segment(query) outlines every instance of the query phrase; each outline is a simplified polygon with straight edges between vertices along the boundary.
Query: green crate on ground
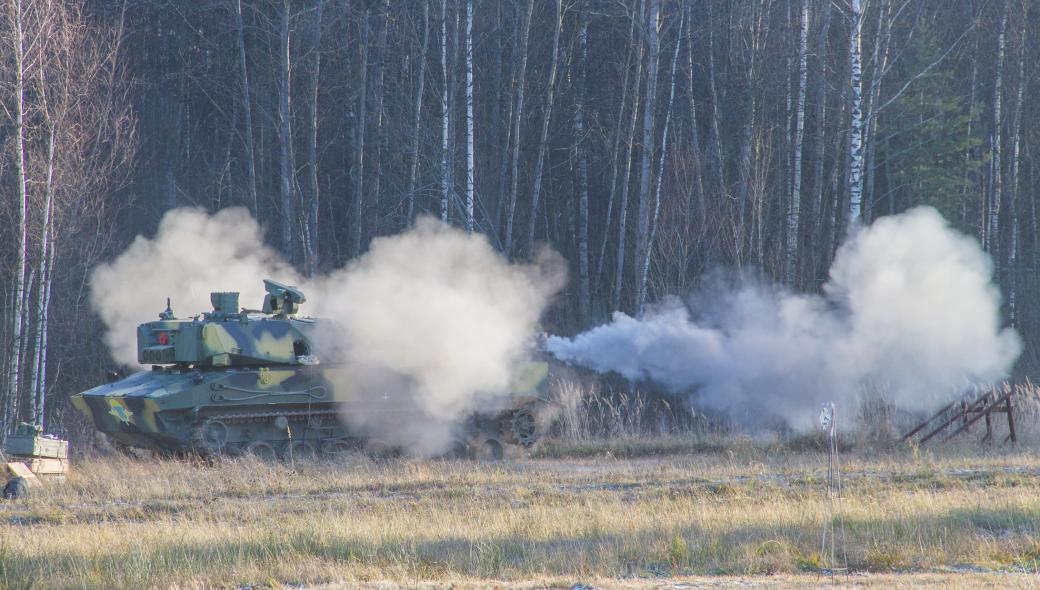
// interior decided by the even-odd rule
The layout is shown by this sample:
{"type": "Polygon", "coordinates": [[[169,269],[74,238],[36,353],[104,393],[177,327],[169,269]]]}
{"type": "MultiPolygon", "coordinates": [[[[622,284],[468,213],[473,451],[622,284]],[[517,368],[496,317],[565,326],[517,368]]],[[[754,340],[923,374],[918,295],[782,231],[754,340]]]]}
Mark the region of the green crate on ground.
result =
{"type": "Polygon", "coordinates": [[[38,427],[24,423],[18,426],[14,435],[9,436],[6,444],[5,451],[8,455],[27,457],[37,457],[63,459],[68,458],[68,442],[40,434],[38,427]]]}

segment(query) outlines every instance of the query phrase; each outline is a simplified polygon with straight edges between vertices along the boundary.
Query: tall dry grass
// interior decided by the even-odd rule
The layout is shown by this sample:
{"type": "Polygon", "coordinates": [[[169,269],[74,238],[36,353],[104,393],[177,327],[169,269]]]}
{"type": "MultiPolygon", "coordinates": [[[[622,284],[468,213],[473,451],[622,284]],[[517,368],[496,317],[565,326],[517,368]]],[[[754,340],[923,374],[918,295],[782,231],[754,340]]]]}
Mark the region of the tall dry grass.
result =
{"type": "MultiPolygon", "coordinates": [[[[600,383],[572,379],[557,381],[552,389],[552,400],[560,408],[552,435],[557,447],[569,445],[586,449],[590,443],[639,445],[655,439],[666,446],[680,439],[685,442],[677,447],[688,450],[724,447],[738,441],[777,442],[799,448],[824,449],[822,433],[794,431],[778,420],[767,428],[746,426],[724,413],[713,413],[697,407],[683,396],[637,390],[604,388],[600,383]]],[[[888,448],[901,444],[903,435],[935,411],[908,412],[897,407],[883,384],[875,383],[864,388],[852,408],[838,408],[843,412],[849,412],[849,418],[842,421],[841,437],[845,448],[888,448]]],[[[964,400],[997,399],[1005,393],[1013,393],[1013,413],[1019,440],[1027,444],[1040,443],[1040,388],[1028,380],[1017,384],[1003,383],[992,386],[972,388],[964,394],[964,400]]],[[[1009,435],[1006,414],[992,413],[993,439],[989,444],[998,444],[1009,435]]],[[[980,442],[986,425],[981,420],[958,439],[957,444],[980,442]]]]}
{"type": "MultiPolygon", "coordinates": [[[[629,461],[523,460],[504,463],[414,460],[375,463],[359,457],[339,465],[307,464],[294,471],[243,459],[214,465],[101,458],[77,464],[66,485],[37,488],[28,500],[0,505],[0,586],[18,588],[106,588],[279,586],[392,579],[401,581],[622,579],[628,577],[812,572],[825,563],[819,552],[820,532],[826,520],[825,457],[749,447],[715,453],[629,461]]],[[[847,456],[844,509],[850,566],[860,571],[924,570],[967,565],[1009,571],[1035,571],[1040,555],[1040,462],[1034,453],[949,456],[910,452],[882,457],[847,456]]]]}

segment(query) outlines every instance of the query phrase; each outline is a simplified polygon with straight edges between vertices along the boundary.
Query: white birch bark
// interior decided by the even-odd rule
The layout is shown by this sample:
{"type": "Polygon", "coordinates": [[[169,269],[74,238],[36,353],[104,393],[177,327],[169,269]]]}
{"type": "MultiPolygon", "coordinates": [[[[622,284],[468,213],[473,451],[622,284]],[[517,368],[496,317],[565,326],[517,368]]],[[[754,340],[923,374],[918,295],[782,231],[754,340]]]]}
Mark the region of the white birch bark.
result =
{"type": "MultiPolygon", "coordinates": [[[[40,240],[40,254],[37,273],[40,278],[40,285],[37,294],[35,338],[35,349],[33,357],[33,372],[30,393],[33,398],[31,422],[42,429],[44,422],[44,400],[45,378],[42,372],[45,368],[43,361],[46,354],[45,328],[51,280],[48,270],[52,259],[51,231],[53,198],[54,148],[54,133],[53,126],[49,124],[48,135],[47,168],[45,186],[45,196],[44,215],[40,240]]],[[[46,88],[45,82],[41,87],[41,96],[46,88]]],[[[46,98],[42,99],[46,105],[46,98]]]]}
{"type": "Polygon", "coordinates": [[[18,214],[17,218],[19,243],[16,253],[16,270],[14,296],[12,311],[11,349],[9,353],[8,378],[6,397],[4,401],[3,421],[0,425],[0,442],[6,441],[9,426],[14,414],[21,388],[21,353],[24,339],[23,328],[24,302],[26,295],[26,275],[28,240],[28,204],[25,149],[25,58],[22,0],[10,0],[14,23],[14,45],[13,49],[15,66],[14,109],[14,125],[15,169],[18,214]]]}
{"type": "Polygon", "coordinates": [[[864,157],[863,146],[864,131],[861,46],[862,26],[861,0],[851,0],[849,54],[850,63],[851,113],[848,144],[849,148],[849,210],[848,223],[850,228],[860,220],[862,202],[864,157]]]}
{"type": "Polygon", "coordinates": [[[805,109],[808,68],[808,50],[809,0],[802,0],[800,22],[798,75],[798,90],[796,102],[795,125],[793,148],[793,160],[790,202],[787,213],[787,231],[785,249],[785,278],[788,286],[797,287],[797,269],[799,257],[802,174],[802,155],[805,121],[805,109]]]}
{"type": "Polygon", "coordinates": [[[448,16],[448,0],[442,0],[441,37],[441,66],[443,78],[442,99],[442,143],[441,166],[441,220],[447,224],[449,217],[449,206],[452,181],[451,174],[451,159],[450,124],[451,111],[450,96],[450,79],[448,59],[448,38],[447,34],[448,16]]]}
{"type": "Polygon", "coordinates": [[[474,146],[474,93],[473,50],[473,0],[466,0],[466,30],[465,35],[466,49],[465,60],[466,74],[465,91],[466,113],[466,164],[465,227],[468,232],[472,232],[474,228],[474,203],[475,199],[474,190],[475,163],[474,146]]]}

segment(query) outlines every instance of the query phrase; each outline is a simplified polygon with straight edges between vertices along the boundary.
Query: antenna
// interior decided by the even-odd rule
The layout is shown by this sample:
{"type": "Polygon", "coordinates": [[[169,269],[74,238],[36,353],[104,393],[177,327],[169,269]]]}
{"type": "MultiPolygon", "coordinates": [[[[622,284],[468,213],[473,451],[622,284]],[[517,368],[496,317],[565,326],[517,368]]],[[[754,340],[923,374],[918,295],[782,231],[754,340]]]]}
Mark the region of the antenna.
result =
{"type": "Polygon", "coordinates": [[[829,572],[832,585],[835,580],[835,574],[840,572],[848,575],[848,565],[845,527],[842,503],[841,480],[836,431],[835,406],[834,402],[827,402],[822,406],[819,418],[820,425],[826,433],[828,449],[827,494],[827,517],[823,527],[821,543],[821,559],[829,554],[828,568],[821,568],[821,572],[829,572]],[[841,537],[840,541],[841,565],[837,565],[836,556],[837,550],[835,521],[837,519],[841,537]],[[835,502],[837,506],[837,515],[835,511],[835,502]]]}

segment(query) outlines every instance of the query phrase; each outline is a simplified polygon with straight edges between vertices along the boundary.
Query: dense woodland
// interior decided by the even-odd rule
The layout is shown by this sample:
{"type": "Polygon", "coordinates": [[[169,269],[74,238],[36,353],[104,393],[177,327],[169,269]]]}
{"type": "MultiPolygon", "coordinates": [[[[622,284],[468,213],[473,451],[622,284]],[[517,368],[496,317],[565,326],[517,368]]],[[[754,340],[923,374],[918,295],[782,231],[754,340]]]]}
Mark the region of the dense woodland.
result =
{"type": "Polygon", "coordinates": [[[523,260],[547,242],[569,261],[570,281],[545,322],[548,329],[568,334],[603,320],[616,308],[634,314],[665,294],[687,294],[702,275],[718,268],[736,268],[797,290],[818,290],[847,227],[920,204],[935,205],[955,226],[977,237],[994,259],[1009,321],[1023,333],[1028,345],[1019,370],[1034,366],[1040,331],[1035,271],[1040,264],[1035,145],[1040,129],[1036,91],[1039,5],[1022,0],[3,0],[0,39],[0,246],[3,424],[47,416],[49,429],[61,430],[69,394],[103,380],[111,365],[88,301],[89,270],[122,250],[136,235],[153,233],[163,212],[175,207],[247,207],[264,224],[268,241],[307,274],[343,266],[375,237],[400,231],[419,215],[432,215],[485,235],[505,256],[523,260]]]}

